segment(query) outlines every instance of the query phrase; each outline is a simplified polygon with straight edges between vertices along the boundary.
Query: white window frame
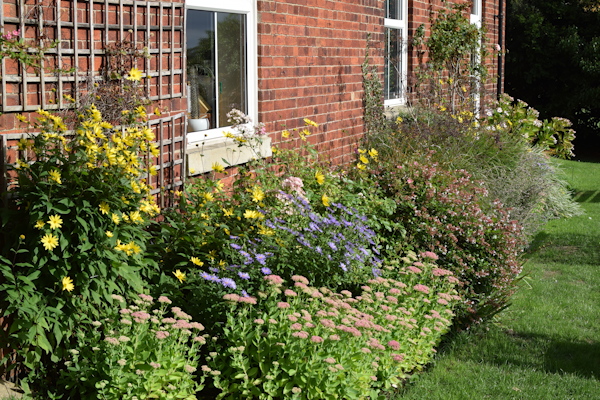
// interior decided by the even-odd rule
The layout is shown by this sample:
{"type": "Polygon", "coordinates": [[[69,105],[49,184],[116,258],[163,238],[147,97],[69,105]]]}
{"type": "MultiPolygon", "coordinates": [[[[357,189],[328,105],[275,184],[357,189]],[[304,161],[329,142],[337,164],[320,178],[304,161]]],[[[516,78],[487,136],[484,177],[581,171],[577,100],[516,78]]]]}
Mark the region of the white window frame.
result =
{"type": "MultiPolygon", "coordinates": [[[[384,106],[388,107],[393,106],[400,106],[406,104],[406,80],[408,72],[408,54],[407,47],[404,43],[402,47],[402,63],[400,72],[402,75],[404,86],[402,89],[402,94],[400,98],[392,99],[384,99],[384,106]]],[[[384,28],[396,29],[400,29],[402,33],[402,42],[405,43],[407,39],[408,0],[402,0],[401,11],[401,19],[384,18],[384,28]]],[[[387,15],[387,8],[385,12],[387,15]]],[[[384,86],[385,84],[385,78],[384,80],[384,86]]],[[[386,53],[385,57],[387,57],[386,53]]]]}
{"type": "MultiPolygon", "coordinates": [[[[256,124],[258,115],[258,108],[257,49],[257,36],[256,21],[257,9],[256,0],[186,0],[186,13],[188,9],[216,12],[224,12],[242,14],[246,15],[246,63],[247,75],[246,79],[247,101],[247,114],[256,124]]],[[[219,142],[225,142],[225,133],[232,130],[227,127],[218,128],[192,132],[187,132],[188,147],[196,147],[201,144],[204,145],[213,145],[219,142]]],[[[186,36],[184,52],[187,54],[187,38],[186,36]]]]}

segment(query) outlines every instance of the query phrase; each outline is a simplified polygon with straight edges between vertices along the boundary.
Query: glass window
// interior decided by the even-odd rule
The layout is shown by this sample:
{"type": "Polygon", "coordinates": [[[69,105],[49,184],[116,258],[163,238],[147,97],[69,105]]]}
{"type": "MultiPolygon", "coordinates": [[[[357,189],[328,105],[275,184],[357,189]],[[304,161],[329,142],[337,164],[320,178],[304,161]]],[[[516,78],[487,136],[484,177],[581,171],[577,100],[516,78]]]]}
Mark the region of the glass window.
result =
{"type": "Polygon", "coordinates": [[[405,102],[405,82],[407,73],[406,50],[406,22],[405,18],[406,12],[406,5],[405,0],[386,0],[385,5],[385,53],[384,76],[384,96],[386,105],[390,105],[401,104],[405,102]]]}
{"type": "Polygon", "coordinates": [[[227,126],[227,113],[235,108],[247,113],[246,56],[246,42],[245,15],[232,13],[204,11],[200,10],[188,10],[187,25],[187,63],[189,106],[191,119],[207,118],[210,128],[218,128],[227,126]]]}

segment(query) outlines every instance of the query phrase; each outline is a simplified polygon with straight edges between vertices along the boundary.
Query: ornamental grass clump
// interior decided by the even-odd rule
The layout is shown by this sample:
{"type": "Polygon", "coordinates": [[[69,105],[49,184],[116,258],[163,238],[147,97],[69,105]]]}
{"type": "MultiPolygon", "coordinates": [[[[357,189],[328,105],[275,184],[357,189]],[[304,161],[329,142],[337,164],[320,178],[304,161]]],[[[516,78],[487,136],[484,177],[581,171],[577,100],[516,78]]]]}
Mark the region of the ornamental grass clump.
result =
{"type": "Polygon", "coordinates": [[[29,375],[22,386],[28,389],[27,382],[35,382],[32,387],[40,393],[52,383],[76,327],[88,319],[97,317],[102,304],[111,294],[144,289],[143,277],[151,276],[155,271],[156,264],[146,259],[144,253],[149,235],[144,231],[150,220],[160,211],[150,194],[143,176],[154,171],[143,155],[159,151],[152,143],[154,134],[146,125],[146,111],[142,108],[130,111],[122,127],[115,127],[105,121],[95,107],[91,107],[82,114],[73,130],[69,131],[61,118],[49,112],[38,110],[39,118],[31,127],[41,133],[20,141],[21,156],[16,163],[17,183],[9,190],[0,238],[2,253],[0,260],[0,291],[6,295],[0,298],[0,316],[8,317],[9,329],[0,333],[0,347],[9,347],[17,351],[29,375]]]}
{"type": "Polygon", "coordinates": [[[289,282],[276,275],[265,275],[262,291],[255,297],[228,294],[223,297],[230,304],[222,336],[212,344],[216,347],[208,356],[205,370],[211,374],[213,386],[222,392],[216,398],[299,399],[353,399],[380,398],[383,391],[397,386],[412,373],[421,369],[430,360],[441,337],[448,330],[454,315],[452,309],[459,298],[454,289],[457,281],[449,271],[438,268],[431,257],[417,262],[416,258],[400,260],[394,265],[383,268],[382,276],[368,280],[357,297],[347,290],[338,291],[311,286],[305,277],[294,274],[289,282]]]}
{"type": "Polygon", "coordinates": [[[56,386],[69,398],[101,399],[106,400],[137,399],[195,399],[195,393],[203,388],[204,374],[199,368],[200,350],[207,340],[202,334],[204,327],[179,308],[171,305],[171,300],[164,295],[155,300],[150,295],[140,294],[138,298],[128,304],[122,296],[113,295],[113,304],[106,304],[100,319],[91,322],[78,329],[76,346],[70,348],[66,368],[62,371],[56,386]]]}

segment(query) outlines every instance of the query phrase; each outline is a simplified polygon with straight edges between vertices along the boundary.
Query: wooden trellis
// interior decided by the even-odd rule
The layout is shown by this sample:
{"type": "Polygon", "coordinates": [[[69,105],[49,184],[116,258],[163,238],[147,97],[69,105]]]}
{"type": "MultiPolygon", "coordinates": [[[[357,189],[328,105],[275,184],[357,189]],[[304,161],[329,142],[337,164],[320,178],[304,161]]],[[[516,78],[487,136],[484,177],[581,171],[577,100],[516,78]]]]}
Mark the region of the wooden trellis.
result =
{"type": "MultiPolygon", "coordinates": [[[[161,116],[150,121],[150,125],[155,131],[161,155],[156,161],[158,175],[149,179],[162,207],[168,204],[168,197],[159,189],[174,190],[183,183],[185,155],[185,106],[182,100],[185,96],[184,65],[185,1],[97,0],[0,0],[0,29],[4,32],[19,30],[24,40],[37,46],[47,47],[39,69],[24,66],[6,57],[0,61],[0,113],[33,112],[41,108],[48,110],[64,110],[71,106],[69,96],[78,101],[86,94],[85,84],[91,82],[101,83],[103,69],[108,61],[106,46],[126,41],[149,57],[134,60],[134,65],[145,73],[144,84],[147,98],[165,110],[161,116]]],[[[2,176],[0,180],[0,192],[7,189],[7,174],[10,169],[11,157],[19,132],[11,131],[9,135],[1,135],[2,176]]]]}

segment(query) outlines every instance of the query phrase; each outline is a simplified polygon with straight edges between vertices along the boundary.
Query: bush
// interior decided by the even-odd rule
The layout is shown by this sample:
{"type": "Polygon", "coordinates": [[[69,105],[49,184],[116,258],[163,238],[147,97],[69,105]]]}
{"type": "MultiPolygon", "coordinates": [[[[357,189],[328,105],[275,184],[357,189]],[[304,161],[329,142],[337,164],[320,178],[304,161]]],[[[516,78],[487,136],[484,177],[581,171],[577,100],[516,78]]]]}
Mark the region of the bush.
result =
{"type": "Polygon", "coordinates": [[[139,153],[156,150],[150,143],[154,135],[145,125],[145,111],[142,107],[130,113],[129,124],[123,130],[103,121],[99,112],[92,106],[80,119],[73,136],[69,136],[61,118],[44,111],[37,111],[41,116],[35,126],[41,133],[19,144],[30,158],[17,160],[18,187],[11,191],[13,202],[10,209],[3,209],[3,256],[0,260],[0,291],[5,294],[0,300],[0,315],[9,318],[10,326],[6,332],[2,331],[0,346],[14,349],[29,372],[28,382],[33,382],[42,397],[44,387],[52,384],[77,326],[91,318],[97,318],[102,304],[112,294],[144,289],[143,277],[153,274],[156,265],[143,257],[148,236],[144,229],[150,219],[160,211],[148,195],[149,189],[140,177],[151,170],[139,153]]]}
{"type": "Polygon", "coordinates": [[[413,161],[402,163],[393,168],[382,168],[373,172],[382,188],[398,204],[393,218],[403,224],[407,234],[407,241],[417,249],[429,250],[438,253],[440,266],[452,271],[461,282],[459,292],[466,301],[458,312],[459,325],[466,326],[489,318],[504,308],[515,289],[515,282],[521,270],[519,256],[524,244],[520,224],[511,220],[501,204],[490,199],[483,183],[473,181],[465,170],[448,171],[426,157],[421,161],[413,161]]]}
{"type": "Polygon", "coordinates": [[[361,295],[354,297],[350,291],[335,292],[329,289],[309,286],[306,277],[293,275],[294,287],[286,287],[282,278],[275,275],[264,276],[265,285],[258,297],[245,297],[231,294],[224,297],[230,304],[222,339],[216,342],[217,348],[209,356],[206,370],[212,375],[214,386],[222,392],[216,397],[230,399],[243,397],[265,399],[279,398],[308,399],[342,398],[346,399],[379,398],[380,391],[394,388],[411,373],[422,368],[432,357],[435,346],[450,326],[452,315],[452,306],[458,298],[453,290],[456,280],[449,271],[437,268],[431,258],[425,258],[420,261],[413,255],[398,261],[398,265],[384,269],[383,276],[369,280],[362,288],[361,295]]]}
{"type": "Polygon", "coordinates": [[[195,399],[195,393],[202,389],[203,373],[198,371],[199,349],[207,340],[199,334],[204,328],[202,324],[191,321],[191,317],[177,307],[171,307],[172,316],[168,316],[167,307],[172,301],[163,295],[156,301],[150,296],[142,294],[128,305],[122,296],[112,295],[115,304],[107,304],[102,309],[101,318],[85,325],[77,330],[77,344],[69,349],[67,368],[62,373],[56,386],[70,398],[114,400],[129,399],[195,399]]]}

